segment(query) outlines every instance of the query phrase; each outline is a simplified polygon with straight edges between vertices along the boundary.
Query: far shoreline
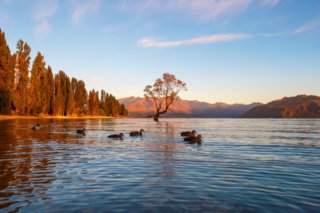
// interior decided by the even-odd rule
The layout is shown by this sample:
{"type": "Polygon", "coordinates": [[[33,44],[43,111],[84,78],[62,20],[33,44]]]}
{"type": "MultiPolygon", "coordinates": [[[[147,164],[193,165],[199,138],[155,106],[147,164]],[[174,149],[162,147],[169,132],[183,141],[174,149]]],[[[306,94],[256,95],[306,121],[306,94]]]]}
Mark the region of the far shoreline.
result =
{"type": "Polygon", "coordinates": [[[120,117],[122,116],[117,117],[109,116],[87,116],[89,115],[83,116],[55,116],[47,115],[33,116],[25,115],[27,116],[19,115],[0,115],[0,120],[16,120],[33,119],[116,119],[127,118],[125,117],[120,117]]]}

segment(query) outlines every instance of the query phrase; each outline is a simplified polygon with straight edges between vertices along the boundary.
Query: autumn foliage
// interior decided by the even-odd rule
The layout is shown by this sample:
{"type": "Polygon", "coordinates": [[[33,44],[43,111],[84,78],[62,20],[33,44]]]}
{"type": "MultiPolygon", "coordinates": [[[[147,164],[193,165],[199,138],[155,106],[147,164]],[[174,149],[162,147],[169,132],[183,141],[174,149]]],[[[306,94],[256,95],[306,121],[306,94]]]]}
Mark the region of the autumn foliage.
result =
{"type": "Polygon", "coordinates": [[[165,113],[172,109],[172,105],[179,99],[179,92],[182,90],[187,90],[186,83],[176,78],[176,76],[172,74],[168,73],[164,73],[162,79],[158,78],[153,85],[147,85],[144,90],[146,100],[151,102],[155,105],[156,111],[154,117],[154,121],[158,121],[160,115],[165,113]]]}
{"type": "Polygon", "coordinates": [[[6,41],[4,32],[0,28],[0,114],[11,115],[46,115],[69,116],[89,115],[100,116],[128,116],[127,109],[117,101],[113,95],[106,93],[103,89],[100,93],[94,90],[87,92],[84,81],[69,77],[62,70],[54,75],[50,66],[46,66],[43,56],[39,51],[35,58],[30,69],[31,61],[30,53],[31,49],[29,45],[23,41],[19,40],[16,47],[16,52],[12,54],[6,41]]]}

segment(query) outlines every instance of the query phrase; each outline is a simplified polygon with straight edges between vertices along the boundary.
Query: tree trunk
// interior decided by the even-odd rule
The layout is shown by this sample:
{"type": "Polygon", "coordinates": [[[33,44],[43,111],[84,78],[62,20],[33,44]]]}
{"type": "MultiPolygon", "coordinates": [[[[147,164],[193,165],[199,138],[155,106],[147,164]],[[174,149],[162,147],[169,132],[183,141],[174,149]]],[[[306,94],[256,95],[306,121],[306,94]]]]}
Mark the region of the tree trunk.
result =
{"type": "Polygon", "coordinates": [[[159,120],[159,113],[157,113],[154,117],[154,121],[158,122],[159,120]]]}

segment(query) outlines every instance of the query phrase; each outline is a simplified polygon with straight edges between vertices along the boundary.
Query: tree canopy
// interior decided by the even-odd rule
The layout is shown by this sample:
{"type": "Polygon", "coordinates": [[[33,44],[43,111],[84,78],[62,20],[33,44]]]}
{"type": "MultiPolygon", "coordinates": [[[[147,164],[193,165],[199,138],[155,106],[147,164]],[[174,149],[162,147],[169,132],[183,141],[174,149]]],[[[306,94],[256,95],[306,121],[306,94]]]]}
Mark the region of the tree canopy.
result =
{"type": "Polygon", "coordinates": [[[187,90],[186,83],[176,78],[176,76],[172,74],[168,73],[164,73],[162,77],[155,80],[155,83],[152,85],[147,85],[144,90],[145,99],[153,103],[155,107],[156,111],[154,117],[154,121],[158,121],[160,115],[166,113],[171,110],[173,105],[179,98],[179,95],[178,97],[180,91],[185,91],[187,90]]]}
{"type": "Polygon", "coordinates": [[[31,49],[29,45],[20,39],[17,43],[16,52],[12,55],[6,40],[4,32],[0,29],[0,114],[13,115],[46,115],[69,116],[89,115],[96,116],[128,116],[128,112],[125,106],[121,105],[115,97],[107,93],[103,89],[101,92],[101,97],[99,97],[99,92],[94,90],[87,92],[84,81],[69,77],[64,71],[60,71],[56,74],[53,74],[52,68],[46,64],[43,56],[39,51],[31,65],[30,63],[31,59],[30,55],[31,49]]]}

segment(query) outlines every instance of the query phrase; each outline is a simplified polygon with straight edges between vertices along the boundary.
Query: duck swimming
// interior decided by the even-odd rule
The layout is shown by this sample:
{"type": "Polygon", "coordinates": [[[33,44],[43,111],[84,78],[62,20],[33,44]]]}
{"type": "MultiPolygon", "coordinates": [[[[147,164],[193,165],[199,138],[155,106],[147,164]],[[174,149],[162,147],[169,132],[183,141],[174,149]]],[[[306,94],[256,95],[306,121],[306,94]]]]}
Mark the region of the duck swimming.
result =
{"type": "Polygon", "coordinates": [[[144,132],[143,128],[142,130],[141,128],[140,131],[136,131],[130,132],[130,136],[142,136],[142,132],[144,132]]]}
{"type": "Polygon", "coordinates": [[[37,124],[35,125],[30,129],[35,130],[39,130],[41,126],[40,124],[37,124]]]}
{"type": "Polygon", "coordinates": [[[84,128],[82,129],[76,130],[76,133],[79,134],[85,135],[85,133],[86,129],[84,128]]]}
{"type": "Polygon", "coordinates": [[[196,136],[189,136],[185,138],[184,137],[184,141],[188,141],[190,143],[195,143],[199,144],[202,143],[202,137],[200,134],[196,136]]]}
{"type": "Polygon", "coordinates": [[[183,136],[194,136],[198,133],[194,130],[190,131],[185,131],[180,133],[182,137],[183,136]]]}
{"type": "Polygon", "coordinates": [[[125,134],[122,133],[118,134],[113,134],[108,136],[108,138],[121,139],[123,139],[124,135],[125,134]]]}

